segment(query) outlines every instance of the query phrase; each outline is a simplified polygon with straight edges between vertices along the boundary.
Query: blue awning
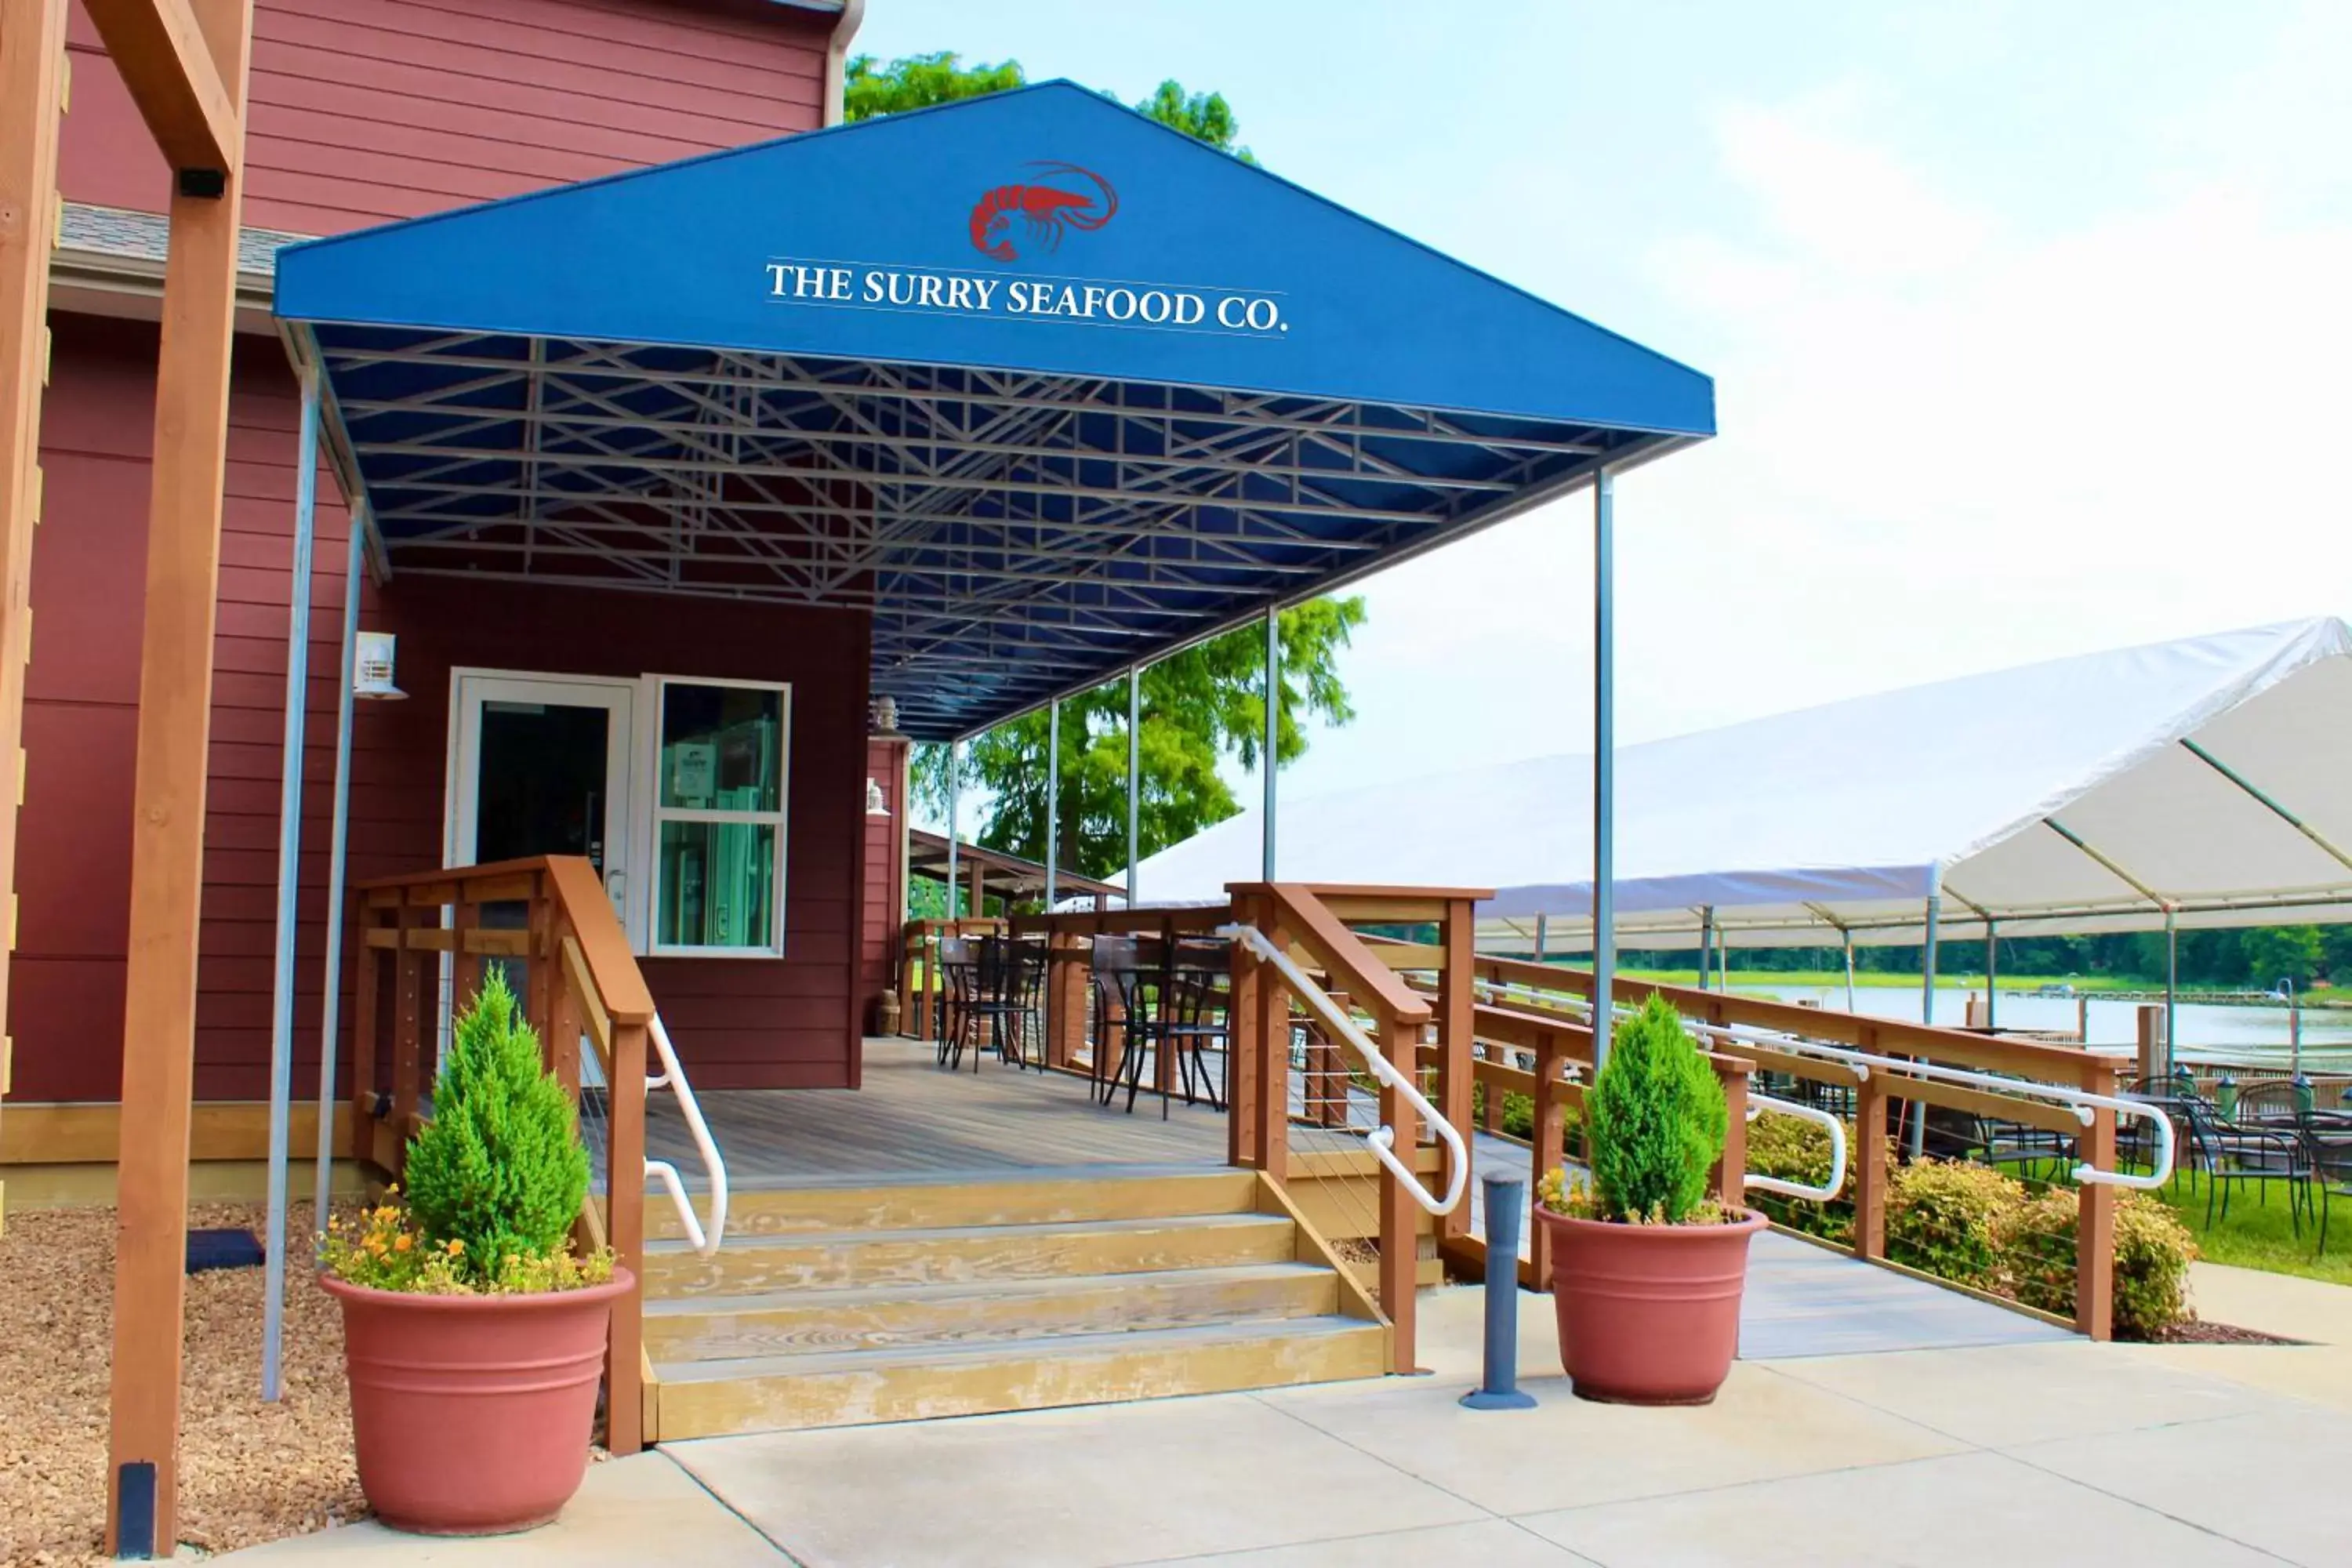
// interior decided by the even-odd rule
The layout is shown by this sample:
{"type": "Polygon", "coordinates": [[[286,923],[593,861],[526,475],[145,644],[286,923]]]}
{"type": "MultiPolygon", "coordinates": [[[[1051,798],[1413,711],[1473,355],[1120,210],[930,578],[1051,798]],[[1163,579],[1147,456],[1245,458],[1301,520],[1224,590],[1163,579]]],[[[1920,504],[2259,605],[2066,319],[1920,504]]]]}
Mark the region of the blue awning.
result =
{"type": "Polygon", "coordinates": [[[393,572],[515,576],[605,587],[871,610],[875,684],[921,739],[966,733],[1278,605],[1315,595],[1714,430],[1708,378],[1071,84],[1049,83],[289,247],[278,256],[276,310],[325,382],[329,441],[393,572]]]}

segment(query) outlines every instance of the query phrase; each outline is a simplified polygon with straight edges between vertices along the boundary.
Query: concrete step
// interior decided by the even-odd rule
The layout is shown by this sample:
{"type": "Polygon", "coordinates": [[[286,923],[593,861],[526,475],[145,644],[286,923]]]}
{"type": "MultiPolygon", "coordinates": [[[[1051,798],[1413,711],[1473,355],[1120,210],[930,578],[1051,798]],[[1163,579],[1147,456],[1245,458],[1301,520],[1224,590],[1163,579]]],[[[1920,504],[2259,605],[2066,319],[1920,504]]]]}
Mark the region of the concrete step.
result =
{"type": "Polygon", "coordinates": [[[910,1286],[898,1285],[737,1296],[688,1296],[647,1302],[644,1322],[646,1352],[657,1362],[671,1363],[892,1349],[926,1345],[950,1348],[1005,1341],[1330,1315],[1339,1310],[1338,1277],[1315,1264],[1278,1262],[1168,1271],[910,1286]]]}
{"type": "Polygon", "coordinates": [[[649,1300],[869,1287],[923,1285],[1195,1269],[1294,1261],[1297,1245],[1295,1228],[1289,1219],[1249,1214],[1184,1216],[730,1238],[712,1258],[700,1258],[682,1240],[648,1243],[645,1258],[646,1293],[649,1300]]]}
{"type": "Polygon", "coordinates": [[[1332,1315],[1279,1321],[1234,1323],[1016,1340],[971,1348],[921,1347],[656,1363],[656,1431],[664,1441],[747,1432],[856,1425],[1224,1392],[1382,1375],[1387,1331],[1377,1324],[1332,1315]]]}
{"type": "MultiPolygon", "coordinates": [[[[749,1237],[1166,1217],[1248,1212],[1255,1205],[1256,1177],[1244,1170],[1171,1167],[1108,1175],[1099,1170],[1003,1175],[952,1173],[871,1182],[795,1185],[788,1188],[737,1190],[730,1194],[727,1237],[749,1237]]],[[[673,1205],[656,1189],[649,1193],[646,1213],[649,1238],[677,1239],[685,1234],[673,1205]]],[[[698,1214],[708,1217],[708,1195],[694,1194],[698,1214]]]]}

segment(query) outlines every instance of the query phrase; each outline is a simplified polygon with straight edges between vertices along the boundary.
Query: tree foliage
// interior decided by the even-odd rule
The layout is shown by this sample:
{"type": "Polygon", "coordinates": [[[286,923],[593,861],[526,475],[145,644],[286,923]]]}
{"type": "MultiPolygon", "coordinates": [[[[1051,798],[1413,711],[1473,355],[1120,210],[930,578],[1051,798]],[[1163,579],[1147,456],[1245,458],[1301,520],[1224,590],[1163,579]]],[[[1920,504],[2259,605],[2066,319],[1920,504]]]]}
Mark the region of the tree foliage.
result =
{"type": "MultiPolygon", "coordinates": [[[[1241,809],[1218,764],[1228,756],[1250,770],[1260,766],[1265,724],[1263,628],[1238,629],[1149,665],[1141,678],[1139,849],[1143,856],[1191,837],[1241,809]]],[[[1127,682],[1122,679],[1062,703],[1058,866],[1098,879],[1122,877],[1126,854],[1127,682]]],[[[1365,616],[1360,597],[1318,599],[1281,613],[1282,675],[1277,712],[1276,765],[1294,761],[1307,750],[1306,719],[1342,726],[1355,714],[1337,667],[1338,657],[1365,616]]],[[[968,745],[961,774],[965,787],[987,795],[987,817],[979,843],[1039,861],[1045,858],[1049,714],[1040,711],[990,731],[968,745]]],[[[943,816],[947,802],[944,746],[918,747],[914,770],[918,800],[943,816]]]]}
{"type": "MultiPolygon", "coordinates": [[[[864,53],[850,59],[845,76],[845,118],[852,121],[968,99],[1027,85],[1025,71],[1016,60],[964,65],[957,52],[942,51],[883,61],[864,53]]],[[[1248,148],[1237,144],[1238,122],[1227,100],[1218,92],[1190,92],[1171,78],[1132,107],[1148,117],[1251,164],[1257,161],[1248,148]]]]}

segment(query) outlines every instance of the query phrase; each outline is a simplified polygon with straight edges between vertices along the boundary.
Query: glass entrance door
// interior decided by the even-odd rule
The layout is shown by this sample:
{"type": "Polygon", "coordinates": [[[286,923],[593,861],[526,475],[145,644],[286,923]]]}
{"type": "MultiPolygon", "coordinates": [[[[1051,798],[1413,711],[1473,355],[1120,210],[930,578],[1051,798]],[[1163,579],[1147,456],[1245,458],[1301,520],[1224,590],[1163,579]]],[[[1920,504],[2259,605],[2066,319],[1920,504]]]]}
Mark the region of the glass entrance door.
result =
{"type": "Polygon", "coordinates": [[[541,855],[583,855],[593,864],[625,921],[629,851],[631,733],[636,683],[502,674],[461,674],[457,680],[449,838],[450,864],[481,864],[541,855]]]}

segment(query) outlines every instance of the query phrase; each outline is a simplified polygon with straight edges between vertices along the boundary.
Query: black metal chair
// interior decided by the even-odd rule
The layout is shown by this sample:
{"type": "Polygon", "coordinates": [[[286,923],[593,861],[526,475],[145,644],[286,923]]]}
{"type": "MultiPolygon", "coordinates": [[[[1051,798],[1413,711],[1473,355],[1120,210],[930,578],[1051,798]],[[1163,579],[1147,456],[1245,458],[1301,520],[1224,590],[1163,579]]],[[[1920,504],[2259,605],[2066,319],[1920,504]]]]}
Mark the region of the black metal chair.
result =
{"type": "Polygon", "coordinates": [[[949,970],[955,995],[955,1025],[952,1042],[947,1048],[947,1064],[953,1071],[967,1047],[972,1051],[976,1073],[983,1052],[992,1048],[1000,1060],[1028,1068],[1027,1045],[1030,1020],[1041,997],[1045,960],[1042,944],[992,936],[967,942],[962,963],[949,970]]]}
{"type": "Polygon", "coordinates": [[[1146,952],[1146,940],[1133,935],[1094,937],[1089,964],[1096,999],[1097,1026],[1090,1058],[1091,1088],[1097,1100],[1108,1106],[1122,1081],[1137,1076],[1152,1038],[1152,1004],[1160,965],[1157,952],[1146,952]]]}
{"type": "Polygon", "coordinates": [[[1226,1108],[1225,1081],[1229,1063],[1231,942],[1221,939],[1185,939],[1177,942],[1170,954],[1157,1036],[1166,1049],[1172,1053],[1181,1075],[1186,1104],[1197,1103],[1196,1094],[1220,1111],[1226,1108]]]}

